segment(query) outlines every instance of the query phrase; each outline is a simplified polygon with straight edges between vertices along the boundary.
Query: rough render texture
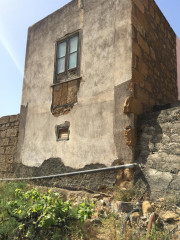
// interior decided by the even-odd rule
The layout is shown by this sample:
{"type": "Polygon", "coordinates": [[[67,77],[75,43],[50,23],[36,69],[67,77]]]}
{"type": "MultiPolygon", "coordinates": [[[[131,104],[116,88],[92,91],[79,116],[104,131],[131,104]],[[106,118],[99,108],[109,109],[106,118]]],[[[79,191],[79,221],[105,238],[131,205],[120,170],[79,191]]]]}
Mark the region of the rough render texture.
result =
{"type": "Polygon", "coordinates": [[[0,119],[0,177],[4,177],[11,176],[12,174],[12,166],[17,149],[18,136],[19,128],[19,113],[18,115],[14,115],[2,117],[0,119]]]}
{"type": "MultiPolygon", "coordinates": [[[[85,0],[82,5],[81,1],[74,0],[61,9],[29,28],[27,46],[21,113],[20,134],[19,139],[18,152],[15,165],[21,164],[28,167],[32,176],[31,169],[41,166],[46,159],[50,170],[51,163],[56,168],[51,159],[59,159],[66,168],[59,169],[59,172],[68,172],[69,168],[80,169],[89,166],[93,168],[98,164],[105,166],[111,166],[118,159],[119,163],[128,162],[132,162],[132,147],[125,144],[124,127],[134,121],[132,114],[122,115],[123,104],[129,93],[128,85],[131,78],[132,55],[131,26],[131,0],[93,1],[85,0]],[[53,88],[62,89],[62,83],[60,87],[56,86],[52,88],[54,71],[54,66],[55,46],[56,40],[62,38],[67,34],[81,29],[82,34],[81,45],[81,59],[80,84],[74,96],[76,103],[67,114],[60,114],[56,117],[51,113],[52,95],[53,88]],[[69,141],[56,142],[55,126],[63,123],[66,121],[70,122],[70,129],[69,141]]],[[[61,103],[62,99],[56,96],[56,102],[61,103]]],[[[68,99],[68,91],[65,98],[68,99]]]]}
{"type": "Polygon", "coordinates": [[[180,128],[180,102],[178,106],[165,110],[155,112],[145,115],[140,118],[139,125],[139,132],[137,148],[137,155],[138,153],[137,161],[141,166],[142,172],[136,176],[137,180],[138,180],[144,176],[146,180],[145,182],[147,185],[152,197],[162,197],[168,194],[171,195],[180,194],[180,134],[179,136],[180,128]]]}
{"type": "Polygon", "coordinates": [[[178,86],[178,100],[180,100],[180,40],[177,36],[176,41],[177,55],[177,72],[178,86]]]}

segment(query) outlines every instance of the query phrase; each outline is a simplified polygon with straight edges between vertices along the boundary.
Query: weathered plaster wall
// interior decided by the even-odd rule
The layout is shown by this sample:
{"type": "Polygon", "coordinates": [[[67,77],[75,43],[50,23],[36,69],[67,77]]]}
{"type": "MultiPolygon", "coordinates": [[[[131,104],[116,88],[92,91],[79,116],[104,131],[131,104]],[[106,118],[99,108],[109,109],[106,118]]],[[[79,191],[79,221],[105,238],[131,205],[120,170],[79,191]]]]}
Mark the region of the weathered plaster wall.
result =
{"type": "Polygon", "coordinates": [[[180,107],[178,106],[169,109],[155,112],[142,116],[139,121],[137,152],[137,161],[141,166],[141,171],[136,177],[138,181],[142,179],[147,186],[150,192],[152,197],[162,197],[166,195],[171,195],[180,194],[180,133],[180,107]]]}
{"type": "Polygon", "coordinates": [[[180,101],[180,40],[177,36],[176,39],[176,43],[177,57],[177,72],[178,86],[178,98],[180,101]]]}
{"type": "Polygon", "coordinates": [[[19,113],[18,115],[14,115],[2,117],[0,119],[0,177],[6,177],[11,175],[12,173],[12,166],[17,149],[17,145],[19,128],[19,113]]]}
{"type": "Polygon", "coordinates": [[[176,100],[178,95],[177,88],[177,70],[176,47],[176,36],[174,32],[158,7],[154,0],[132,0],[132,50],[133,54],[132,73],[132,96],[129,100],[129,107],[124,111],[129,112],[133,112],[138,115],[147,112],[151,111],[154,105],[160,105],[172,102],[176,100]]]}
{"type": "Polygon", "coordinates": [[[34,167],[40,167],[46,159],[48,163],[49,173],[59,169],[52,164],[56,169],[52,170],[50,166],[53,159],[58,159],[66,168],[61,168],[62,172],[68,171],[68,167],[75,169],[83,168],[88,165],[94,168],[96,163],[106,166],[112,165],[117,158],[121,162],[132,162],[132,149],[124,143],[124,128],[127,122],[131,124],[134,116],[122,114],[123,104],[129,93],[128,86],[132,76],[131,70],[132,62],[131,19],[131,0],[112,0],[108,1],[104,0],[88,0],[80,1],[74,0],[67,5],[29,28],[28,35],[22,102],[21,118],[20,123],[19,151],[16,160],[16,164],[22,164],[29,167],[29,174],[34,167]],[[52,94],[52,88],[54,69],[55,42],[62,37],[80,29],[82,35],[81,44],[81,69],[80,74],[81,80],[77,96],[77,104],[71,109],[69,113],[58,117],[53,116],[51,112],[52,94]],[[70,132],[69,141],[56,141],[55,126],[63,123],[66,121],[70,122],[70,132]],[[127,91],[119,94],[121,87],[127,91]]]}

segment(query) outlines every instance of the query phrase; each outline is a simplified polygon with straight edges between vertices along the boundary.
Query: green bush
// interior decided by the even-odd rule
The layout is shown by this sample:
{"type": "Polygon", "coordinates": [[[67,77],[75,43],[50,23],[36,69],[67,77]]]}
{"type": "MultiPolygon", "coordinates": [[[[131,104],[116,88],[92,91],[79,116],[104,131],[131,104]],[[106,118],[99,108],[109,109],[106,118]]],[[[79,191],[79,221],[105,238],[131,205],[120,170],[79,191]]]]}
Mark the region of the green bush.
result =
{"type": "Polygon", "coordinates": [[[0,222],[0,239],[34,239],[70,239],[74,226],[81,222],[83,223],[86,219],[91,217],[93,205],[87,202],[80,204],[76,209],[72,207],[71,203],[69,201],[63,202],[58,193],[52,193],[50,190],[46,193],[42,193],[36,189],[31,189],[27,191],[17,188],[8,200],[5,202],[1,195],[1,209],[3,221],[0,222]]]}
{"type": "Polygon", "coordinates": [[[79,205],[77,209],[77,216],[79,220],[80,218],[81,222],[83,222],[87,219],[91,218],[92,214],[93,214],[92,209],[94,206],[94,204],[92,203],[90,203],[86,201],[85,201],[79,205]]]}

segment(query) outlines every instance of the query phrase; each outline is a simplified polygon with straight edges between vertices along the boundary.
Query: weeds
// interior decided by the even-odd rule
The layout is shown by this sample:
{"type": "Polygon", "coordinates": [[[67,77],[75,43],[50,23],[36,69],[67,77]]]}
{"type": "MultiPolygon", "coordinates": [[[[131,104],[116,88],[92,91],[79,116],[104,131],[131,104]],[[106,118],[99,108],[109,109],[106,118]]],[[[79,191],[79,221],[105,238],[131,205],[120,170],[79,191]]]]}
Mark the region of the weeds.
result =
{"type": "Polygon", "coordinates": [[[142,194],[139,188],[137,188],[139,187],[135,185],[131,187],[130,187],[127,189],[123,189],[123,190],[117,187],[114,188],[114,199],[117,200],[125,202],[129,202],[135,200],[136,200],[142,196],[142,194]]]}

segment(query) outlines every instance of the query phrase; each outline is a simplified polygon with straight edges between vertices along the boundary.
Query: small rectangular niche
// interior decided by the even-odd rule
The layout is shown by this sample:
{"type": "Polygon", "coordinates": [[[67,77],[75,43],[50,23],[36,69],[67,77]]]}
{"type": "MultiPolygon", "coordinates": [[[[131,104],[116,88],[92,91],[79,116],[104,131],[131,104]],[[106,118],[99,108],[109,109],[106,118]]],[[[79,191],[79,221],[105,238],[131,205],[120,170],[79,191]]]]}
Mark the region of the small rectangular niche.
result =
{"type": "Polygon", "coordinates": [[[64,124],[58,125],[56,127],[56,140],[59,141],[65,141],[69,140],[69,132],[70,134],[69,128],[69,124],[70,126],[69,122],[65,122],[64,124]]]}

